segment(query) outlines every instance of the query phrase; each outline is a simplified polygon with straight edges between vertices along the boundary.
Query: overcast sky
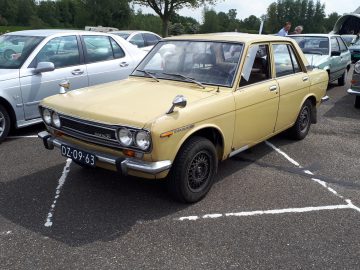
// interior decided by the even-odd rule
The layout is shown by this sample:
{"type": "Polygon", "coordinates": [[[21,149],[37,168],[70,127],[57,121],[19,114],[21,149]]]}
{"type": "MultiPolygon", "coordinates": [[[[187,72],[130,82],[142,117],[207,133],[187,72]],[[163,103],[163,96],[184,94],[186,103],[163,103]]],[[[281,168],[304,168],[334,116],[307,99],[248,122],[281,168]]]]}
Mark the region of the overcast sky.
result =
{"type": "MultiPolygon", "coordinates": [[[[237,9],[238,19],[243,19],[249,17],[250,15],[254,15],[258,17],[266,13],[267,8],[271,3],[277,1],[271,0],[252,0],[250,6],[249,3],[251,1],[237,0],[219,0],[217,4],[213,8],[218,12],[222,11],[227,13],[229,9],[237,9]]],[[[352,12],[356,10],[360,5],[360,0],[321,0],[322,3],[325,3],[325,11],[327,15],[333,12],[336,12],[340,14],[352,12]]],[[[202,21],[202,13],[203,7],[198,9],[183,9],[178,13],[183,16],[193,17],[200,22],[202,21]]],[[[152,9],[141,7],[144,13],[154,13],[152,9]]],[[[135,9],[139,8],[135,5],[135,9]]],[[[316,0],[313,1],[316,2],[316,0]]]]}

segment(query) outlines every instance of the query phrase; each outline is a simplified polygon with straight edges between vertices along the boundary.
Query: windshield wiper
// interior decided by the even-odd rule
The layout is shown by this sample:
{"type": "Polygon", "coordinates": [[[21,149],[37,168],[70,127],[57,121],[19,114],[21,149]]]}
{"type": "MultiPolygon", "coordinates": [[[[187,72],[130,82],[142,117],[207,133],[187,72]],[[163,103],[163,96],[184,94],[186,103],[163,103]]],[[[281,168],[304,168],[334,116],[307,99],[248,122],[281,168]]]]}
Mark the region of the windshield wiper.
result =
{"type": "Polygon", "coordinates": [[[154,75],[152,75],[154,74],[145,70],[142,70],[138,69],[134,71],[141,72],[147,75],[147,76],[152,78],[158,82],[160,82],[156,76],[154,75]]]}
{"type": "Polygon", "coordinates": [[[181,74],[175,73],[162,73],[162,74],[171,76],[175,76],[180,77],[188,81],[192,82],[196,84],[204,89],[205,89],[205,86],[201,83],[191,78],[181,74]]]}

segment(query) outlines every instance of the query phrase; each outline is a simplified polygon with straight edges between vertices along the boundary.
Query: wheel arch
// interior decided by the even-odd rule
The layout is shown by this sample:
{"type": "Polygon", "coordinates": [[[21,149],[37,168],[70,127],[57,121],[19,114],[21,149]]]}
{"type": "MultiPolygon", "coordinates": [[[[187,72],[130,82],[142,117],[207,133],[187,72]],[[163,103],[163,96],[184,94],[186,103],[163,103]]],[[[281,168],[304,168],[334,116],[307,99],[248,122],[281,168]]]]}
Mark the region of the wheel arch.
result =
{"type": "Polygon", "coordinates": [[[308,100],[310,101],[312,105],[311,116],[311,123],[316,124],[317,122],[317,103],[316,96],[312,94],[308,94],[310,95],[305,96],[302,102],[300,107],[299,108],[299,112],[306,101],[308,100]]]}
{"type": "Polygon", "coordinates": [[[8,102],[5,98],[1,97],[0,98],[0,105],[2,105],[7,111],[9,115],[10,119],[11,128],[14,128],[16,125],[16,116],[15,111],[14,111],[12,106],[11,106],[10,102],[8,102]]]}

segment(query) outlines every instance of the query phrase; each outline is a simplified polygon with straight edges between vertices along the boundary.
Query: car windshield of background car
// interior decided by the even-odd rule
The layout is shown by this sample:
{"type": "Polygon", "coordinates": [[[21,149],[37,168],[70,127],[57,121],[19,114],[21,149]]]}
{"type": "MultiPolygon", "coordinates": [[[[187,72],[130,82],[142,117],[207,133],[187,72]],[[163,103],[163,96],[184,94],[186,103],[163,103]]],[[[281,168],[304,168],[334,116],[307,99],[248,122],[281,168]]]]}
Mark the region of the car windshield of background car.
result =
{"type": "Polygon", "coordinates": [[[236,72],[238,68],[239,62],[243,49],[243,44],[237,43],[218,42],[208,41],[163,41],[158,43],[150,53],[145,58],[137,68],[132,75],[139,76],[147,76],[140,70],[145,70],[154,74],[157,78],[181,81],[195,81],[204,84],[229,87],[233,85],[236,72]]]}
{"type": "Polygon", "coordinates": [[[24,62],[30,54],[36,47],[44,38],[43,37],[23,36],[7,35],[0,36],[0,69],[18,69],[24,62]]]}
{"type": "Polygon", "coordinates": [[[292,38],[298,43],[304,54],[311,54],[328,55],[329,53],[329,41],[327,37],[316,37],[296,36],[289,36],[292,38]]]}

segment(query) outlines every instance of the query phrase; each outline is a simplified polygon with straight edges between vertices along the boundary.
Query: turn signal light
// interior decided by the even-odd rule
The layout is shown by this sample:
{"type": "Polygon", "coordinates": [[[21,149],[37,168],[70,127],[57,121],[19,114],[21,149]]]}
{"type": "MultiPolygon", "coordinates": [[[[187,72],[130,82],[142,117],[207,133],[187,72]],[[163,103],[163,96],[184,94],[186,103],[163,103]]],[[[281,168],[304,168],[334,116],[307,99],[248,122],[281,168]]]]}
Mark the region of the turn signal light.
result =
{"type": "Polygon", "coordinates": [[[168,132],[163,133],[159,136],[162,138],[169,137],[173,135],[175,133],[171,131],[168,132]]]}
{"type": "Polygon", "coordinates": [[[134,151],[125,149],[124,151],[123,149],[123,154],[130,157],[135,157],[135,152],[134,151]]]}
{"type": "Polygon", "coordinates": [[[54,135],[58,136],[62,136],[65,134],[59,131],[55,130],[54,133],[54,135]]]}

